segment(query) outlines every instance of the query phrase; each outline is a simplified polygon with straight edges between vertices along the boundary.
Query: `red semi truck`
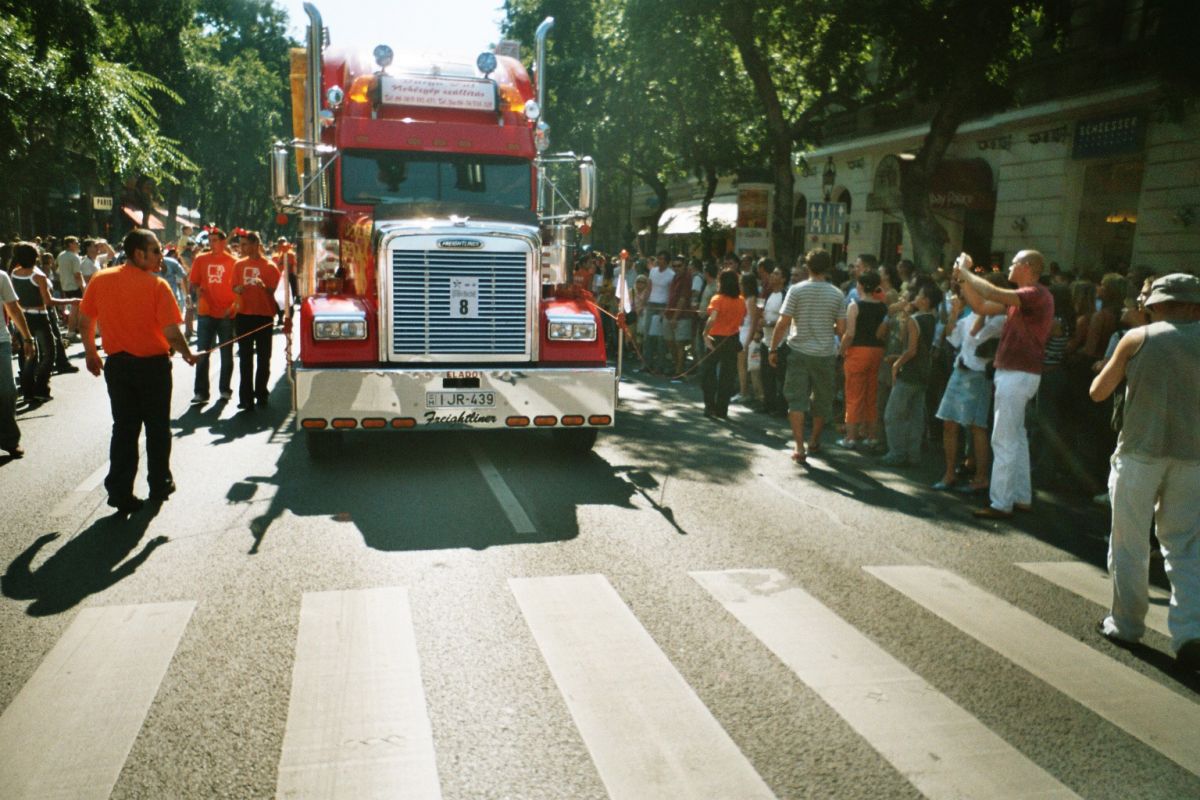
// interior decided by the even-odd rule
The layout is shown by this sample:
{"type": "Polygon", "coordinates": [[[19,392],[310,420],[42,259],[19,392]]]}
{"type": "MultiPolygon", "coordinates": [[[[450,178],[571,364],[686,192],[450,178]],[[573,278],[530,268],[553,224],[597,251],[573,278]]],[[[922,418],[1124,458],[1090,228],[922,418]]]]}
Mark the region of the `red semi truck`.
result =
{"type": "Polygon", "coordinates": [[[346,430],[395,431],[498,429],[547,430],[571,450],[590,450],[600,429],[614,425],[618,374],[607,362],[599,311],[589,295],[573,285],[570,270],[579,233],[590,225],[595,195],[595,168],[590,158],[547,153],[549,128],[544,120],[545,40],[554,21],[550,17],[538,28],[535,85],[521,62],[511,55],[485,51],[472,63],[446,58],[396,56],[385,43],[371,54],[331,48],[317,8],[305,3],[310,24],[306,48],[292,52],[293,141],[276,143],[271,154],[272,194],[279,211],[300,216],[298,355],[290,362],[296,423],[314,455],[327,451],[346,430]],[[553,178],[579,182],[573,207],[553,178]],[[293,155],[298,182],[291,181],[293,155]]]}

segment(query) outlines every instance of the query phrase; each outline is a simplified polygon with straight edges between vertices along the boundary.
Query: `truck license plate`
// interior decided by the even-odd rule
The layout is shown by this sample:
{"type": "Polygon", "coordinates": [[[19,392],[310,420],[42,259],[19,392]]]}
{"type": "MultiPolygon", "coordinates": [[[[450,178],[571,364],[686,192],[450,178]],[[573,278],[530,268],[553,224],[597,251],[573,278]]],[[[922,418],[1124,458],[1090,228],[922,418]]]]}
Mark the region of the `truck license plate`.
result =
{"type": "Polygon", "coordinates": [[[435,391],[426,393],[426,408],[489,408],[495,406],[495,392],[487,391],[435,391]]]}

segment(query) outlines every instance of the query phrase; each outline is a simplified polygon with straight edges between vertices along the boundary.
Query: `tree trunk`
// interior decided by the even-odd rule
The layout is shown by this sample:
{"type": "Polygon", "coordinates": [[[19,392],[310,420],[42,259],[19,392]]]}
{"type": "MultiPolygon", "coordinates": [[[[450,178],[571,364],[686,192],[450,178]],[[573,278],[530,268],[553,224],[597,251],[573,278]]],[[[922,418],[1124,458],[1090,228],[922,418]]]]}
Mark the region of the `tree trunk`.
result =
{"type": "Polygon", "coordinates": [[[945,264],[945,247],[949,236],[934,214],[930,204],[930,189],[932,179],[959,126],[968,114],[969,96],[963,88],[951,88],[941,100],[931,122],[930,130],[914,159],[903,164],[901,172],[901,202],[903,213],[914,247],[914,262],[920,270],[929,271],[945,264]]]}
{"type": "Polygon", "coordinates": [[[178,183],[173,183],[167,193],[167,218],[165,225],[164,236],[167,241],[175,241],[178,237],[177,233],[176,210],[179,204],[182,191],[182,186],[178,183]]]}
{"type": "Polygon", "coordinates": [[[704,168],[705,184],[705,192],[701,203],[700,220],[701,251],[703,260],[706,260],[713,257],[712,242],[713,238],[712,227],[709,220],[709,209],[718,185],[718,176],[715,168],[707,164],[704,168]]]}
{"type": "Polygon", "coordinates": [[[793,241],[792,208],[794,201],[794,175],[792,169],[792,152],[793,144],[792,127],[786,121],[782,104],[770,73],[770,66],[755,37],[755,21],[752,14],[747,14],[739,3],[734,8],[726,7],[725,20],[758,99],[766,113],[766,124],[770,148],[770,161],[774,184],[773,215],[771,238],[775,259],[780,263],[791,263],[793,256],[793,241]]]}
{"type": "Polygon", "coordinates": [[[667,186],[659,176],[653,173],[639,171],[638,175],[652,188],[658,201],[658,209],[650,224],[650,231],[647,249],[647,255],[652,255],[656,252],[659,229],[659,222],[663,214],[667,209],[667,203],[669,202],[667,186]]]}

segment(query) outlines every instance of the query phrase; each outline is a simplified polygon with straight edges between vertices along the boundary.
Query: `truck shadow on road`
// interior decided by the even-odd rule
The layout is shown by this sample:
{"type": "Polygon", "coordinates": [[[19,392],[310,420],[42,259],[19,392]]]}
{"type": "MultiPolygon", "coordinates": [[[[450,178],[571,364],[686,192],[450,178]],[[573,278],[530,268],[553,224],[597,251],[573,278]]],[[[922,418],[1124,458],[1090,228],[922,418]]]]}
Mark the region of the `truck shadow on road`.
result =
{"type": "Polygon", "coordinates": [[[133,574],[167,538],[162,536],[150,539],[130,558],[158,510],[158,505],[148,503],[145,508],[129,517],[115,514],[98,519],[78,535],[68,541],[35,569],[32,564],[42,550],[60,537],[58,533],[43,534],[10,563],[0,581],[3,595],[16,600],[33,600],[26,613],[32,616],[48,616],[69,610],[91,595],[104,591],[133,574]]]}
{"type": "Polygon", "coordinates": [[[253,540],[249,553],[256,553],[267,537],[281,534],[284,513],[300,518],[323,517],[356,526],[367,546],[381,551],[407,551],[458,548],[484,549],[496,546],[570,540],[580,534],[576,513],[581,504],[630,507],[635,487],[595,453],[573,455],[559,450],[543,432],[451,432],[409,433],[348,431],[337,451],[311,458],[301,435],[294,435],[283,447],[274,475],[249,477],[228,489],[227,498],[231,503],[250,503],[266,487],[274,487],[274,497],[250,523],[253,540]],[[483,474],[490,464],[534,529],[521,531],[483,474]]]}

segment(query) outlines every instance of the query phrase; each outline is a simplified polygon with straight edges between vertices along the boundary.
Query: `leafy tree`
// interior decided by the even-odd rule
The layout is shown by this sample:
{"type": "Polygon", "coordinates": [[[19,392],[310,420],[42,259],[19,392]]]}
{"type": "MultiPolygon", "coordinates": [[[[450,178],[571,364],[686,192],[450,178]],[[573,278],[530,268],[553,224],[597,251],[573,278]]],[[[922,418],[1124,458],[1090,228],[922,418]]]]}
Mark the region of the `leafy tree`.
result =
{"type": "Polygon", "coordinates": [[[922,46],[899,47],[888,52],[881,81],[875,88],[878,97],[895,97],[899,91],[929,105],[931,112],[930,129],[914,159],[905,163],[901,175],[901,200],[904,217],[914,244],[916,264],[928,268],[943,263],[948,236],[930,207],[931,180],[961,124],[971,118],[1003,107],[1013,100],[1009,77],[1014,66],[1031,52],[1032,37],[1058,15],[1057,0],[865,0],[858,12],[872,21],[872,30],[882,42],[922,42],[922,46]]]}
{"type": "Polygon", "coordinates": [[[0,181],[11,188],[0,200],[1,215],[13,223],[17,217],[28,227],[32,208],[46,205],[49,189],[99,174],[106,185],[108,175],[138,173],[157,176],[192,167],[177,142],[161,134],[157,100],[178,100],[159,80],[144,72],[100,57],[91,47],[86,69],[80,69],[74,60],[76,53],[51,43],[40,51],[32,22],[6,15],[0,17],[0,111],[0,181]]]}

